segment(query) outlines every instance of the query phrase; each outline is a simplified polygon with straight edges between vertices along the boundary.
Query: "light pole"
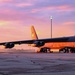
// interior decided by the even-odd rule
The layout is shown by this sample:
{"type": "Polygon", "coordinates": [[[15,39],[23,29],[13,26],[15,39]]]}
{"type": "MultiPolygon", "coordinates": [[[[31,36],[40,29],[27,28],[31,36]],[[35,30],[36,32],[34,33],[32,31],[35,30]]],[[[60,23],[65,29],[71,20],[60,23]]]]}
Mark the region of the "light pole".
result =
{"type": "Polygon", "coordinates": [[[51,25],[51,39],[52,37],[52,21],[53,17],[51,16],[50,15],[51,25]]]}

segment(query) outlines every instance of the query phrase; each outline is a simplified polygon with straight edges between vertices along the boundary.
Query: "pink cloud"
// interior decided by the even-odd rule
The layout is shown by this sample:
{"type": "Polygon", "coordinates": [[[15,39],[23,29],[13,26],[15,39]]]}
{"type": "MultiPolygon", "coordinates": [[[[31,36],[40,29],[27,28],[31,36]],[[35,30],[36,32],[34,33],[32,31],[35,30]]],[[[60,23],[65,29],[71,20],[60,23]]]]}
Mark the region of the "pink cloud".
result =
{"type": "MultiPolygon", "coordinates": [[[[0,12],[0,18],[1,22],[0,20],[0,26],[2,29],[1,28],[0,32],[2,32],[2,36],[6,37],[4,36],[6,35],[7,37],[7,33],[10,32],[7,38],[6,39],[6,40],[10,40],[14,39],[12,40],[17,40],[17,37],[21,38],[19,39],[28,38],[26,37],[25,36],[28,36],[29,39],[30,37],[30,33],[27,34],[26,32],[29,32],[29,29],[26,30],[26,28],[25,30],[23,25],[27,26],[29,24],[38,25],[38,30],[40,26],[40,31],[37,32],[41,33],[39,35],[41,38],[50,37],[49,33],[50,34],[49,32],[45,32],[49,30],[47,29],[50,27],[46,27],[46,25],[51,26],[47,23],[43,23],[45,22],[43,21],[39,18],[28,15],[26,12],[19,11],[10,9],[2,9],[0,12]],[[41,30],[41,29],[43,25],[43,30],[41,30]],[[14,37],[13,35],[18,35],[14,37]],[[23,23],[21,23],[22,20],[23,23]],[[24,36],[24,33],[26,35],[24,36]],[[19,30],[18,28],[19,26],[19,30]],[[21,37],[22,35],[23,37],[21,37]],[[11,38],[12,36],[12,39],[11,38]]],[[[57,30],[57,34],[55,31],[54,36],[59,36],[68,35],[72,34],[68,32],[73,32],[69,29],[72,27],[68,27],[68,30],[67,27],[64,26],[63,29],[65,29],[63,33],[58,33],[61,32],[62,32],[62,28],[61,25],[58,25],[57,27],[54,25],[55,26],[54,29],[56,32],[57,30]]],[[[44,11],[49,10],[56,10],[56,9],[57,8],[57,10],[65,10],[69,10],[69,7],[67,6],[59,6],[59,7],[47,7],[35,9],[32,10],[33,14],[34,13],[44,10],[44,11]]],[[[74,22],[67,22],[65,23],[64,24],[64,25],[75,24],[74,22]]],[[[29,4],[25,5],[27,6],[31,5],[29,4]]],[[[25,4],[21,5],[21,6],[25,6],[23,5],[25,4]]],[[[4,40],[3,37],[2,39],[4,40]]]]}
{"type": "Polygon", "coordinates": [[[31,12],[34,13],[41,11],[51,11],[55,10],[60,11],[69,11],[74,10],[74,8],[67,5],[63,5],[61,6],[51,6],[39,8],[34,9],[33,8],[31,12]]]}
{"type": "Polygon", "coordinates": [[[74,8],[69,6],[70,5],[62,5],[64,6],[59,6],[56,8],[60,11],[69,11],[74,10],[74,8]]]}
{"type": "MultiPolygon", "coordinates": [[[[0,25],[0,35],[1,39],[0,37],[0,42],[3,41],[8,41],[21,40],[25,39],[29,37],[26,33],[29,32],[30,27],[29,26],[29,30],[27,26],[22,26],[19,21],[19,24],[18,22],[10,21],[2,21],[2,25],[0,25]],[[13,23],[14,23],[14,24],[13,25],[13,23]],[[25,36],[26,35],[28,36],[25,36]]],[[[0,22],[1,24],[1,20],[0,22]]]]}
{"type": "Polygon", "coordinates": [[[52,10],[55,8],[53,7],[43,7],[41,8],[40,8],[36,9],[38,8],[32,9],[32,11],[30,12],[35,13],[41,11],[52,10]]]}
{"type": "Polygon", "coordinates": [[[66,23],[62,23],[65,25],[75,25],[75,22],[64,22],[66,23]]]}
{"type": "Polygon", "coordinates": [[[8,9],[1,9],[0,12],[0,20],[23,20],[26,16],[27,18],[27,13],[19,11],[8,9]],[[24,18],[24,16],[25,16],[25,17],[24,18]]]}
{"type": "Polygon", "coordinates": [[[34,5],[31,3],[19,3],[14,5],[17,5],[15,6],[22,7],[26,7],[34,5]]]}
{"type": "MultiPolygon", "coordinates": [[[[36,25],[37,23],[37,22],[41,24],[43,23],[43,20],[40,18],[29,15],[27,12],[18,11],[9,9],[2,9],[0,12],[0,20],[2,21],[9,22],[10,25],[14,25],[18,25],[19,22],[21,25],[29,25],[33,24],[36,25]],[[12,24],[11,23],[12,21],[12,24]],[[16,21],[16,24],[15,23],[16,21]]],[[[39,25],[39,24],[38,23],[38,25],[39,25]]]]}
{"type": "Polygon", "coordinates": [[[53,26],[53,36],[56,37],[60,37],[73,36],[75,35],[74,31],[75,23],[75,22],[64,22],[62,23],[57,24],[59,25],[55,24],[53,26]]]}
{"type": "Polygon", "coordinates": [[[12,2],[14,0],[0,0],[0,2],[12,2]]]}

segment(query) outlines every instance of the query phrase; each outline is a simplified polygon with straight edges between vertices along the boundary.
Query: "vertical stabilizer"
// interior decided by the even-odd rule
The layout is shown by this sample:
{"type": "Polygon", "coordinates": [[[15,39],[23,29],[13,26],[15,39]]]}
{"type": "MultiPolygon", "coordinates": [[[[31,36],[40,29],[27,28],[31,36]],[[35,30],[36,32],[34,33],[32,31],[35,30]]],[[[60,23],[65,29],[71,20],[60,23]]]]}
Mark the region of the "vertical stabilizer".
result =
{"type": "Polygon", "coordinates": [[[37,40],[38,38],[38,37],[35,30],[34,26],[31,26],[31,35],[33,40],[37,40]]]}

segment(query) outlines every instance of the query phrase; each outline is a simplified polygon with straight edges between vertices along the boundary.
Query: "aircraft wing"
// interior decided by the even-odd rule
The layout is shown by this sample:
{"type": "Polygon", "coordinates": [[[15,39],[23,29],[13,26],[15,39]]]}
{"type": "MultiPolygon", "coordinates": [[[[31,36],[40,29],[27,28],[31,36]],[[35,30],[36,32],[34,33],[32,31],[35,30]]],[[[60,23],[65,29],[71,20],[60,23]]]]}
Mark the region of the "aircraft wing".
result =
{"type": "Polygon", "coordinates": [[[17,41],[5,42],[0,43],[0,45],[4,45],[4,44],[8,43],[21,44],[34,44],[35,41],[39,41],[39,42],[43,41],[44,43],[51,42],[67,42],[69,38],[70,37],[65,37],[61,38],[55,38],[47,39],[43,39],[33,40],[29,40],[17,41]]]}
{"type": "Polygon", "coordinates": [[[34,40],[24,40],[22,41],[17,41],[5,42],[0,43],[0,45],[5,45],[3,44],[9,43],[20,44],[32,44],[34,40]]]}
{"type": "Polygon", "coordinates": [[[0,43],[0,45],[4,45],[6,49],[7,48],[11,48],[14,47],[15,44],[20,44],[18,45],[23,44],[34,44],[36,46],[34,47],[39,47],[45,45],[43,44],[50,42],[48,43],[53,42],[70,42],[75,41],[75,37],[71,36],[72,37],[63,37],[55,38],[51,38],[47,39],[49,38],[43,39],[38,39],[38,37],[35,30],[34,26],[31,26],[31,30],[32,40],[26,40],[18,41],[4,42],[0,43]]]}
{"type": "Polygon", "coordinates": [[[50,42],[67,42],[69,38],[70,37],[63,37],[61,38],[57,38],[45,39],[40,39],[37,41],[44,41],[45,43],[50,42]]]}
{"type": "Polygon", "coordinates": [[[39,47],[45,45],[43,44],[50,42],[48,43],[53,42],[67,42],[68,41],[70,37],[64,37],[60,38],[55,38],[43,39],[31,40],[27,40],[17,41],[5,42],[0,43],[0,45],[4,45],[6,49],[7,48],[13,48],[16,44],[20,45],[21,44],[29,44],[34,46],[35,47],[39,47]]]}

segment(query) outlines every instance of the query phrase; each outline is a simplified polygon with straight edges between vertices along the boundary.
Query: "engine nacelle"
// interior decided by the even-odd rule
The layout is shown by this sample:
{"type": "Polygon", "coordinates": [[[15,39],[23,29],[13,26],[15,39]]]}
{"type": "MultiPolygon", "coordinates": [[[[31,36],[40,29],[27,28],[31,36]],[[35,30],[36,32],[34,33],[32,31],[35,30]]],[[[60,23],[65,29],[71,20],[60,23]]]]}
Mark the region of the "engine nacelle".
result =
{"type": "Polygon", "coordinates": [[[13,48],[14,47],[14,43],[5,43],[4,47],[5,45],[5,48],[13,48]]]}
{"type": "Polygon", "coordinates": [[[33,43],[35,47],[39,47],[44,45],[45,43],[42,41],[34,41],[34,43],[33,43]]]}

